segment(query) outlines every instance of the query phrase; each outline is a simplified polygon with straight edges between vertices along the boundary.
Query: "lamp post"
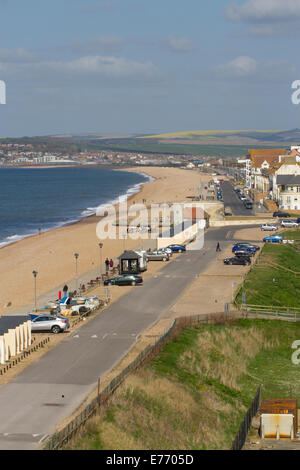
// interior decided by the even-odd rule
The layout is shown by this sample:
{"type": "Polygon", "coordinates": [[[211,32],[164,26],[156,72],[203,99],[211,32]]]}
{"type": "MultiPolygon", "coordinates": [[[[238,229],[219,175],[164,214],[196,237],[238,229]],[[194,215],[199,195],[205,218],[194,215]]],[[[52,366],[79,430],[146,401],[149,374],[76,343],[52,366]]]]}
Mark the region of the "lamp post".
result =
{"type": "Polygon", "coordinates": [[[103,243],[99,243],[100,253],[100,283],[102,280],[102,273],[103,275],[102,268],[102,253],[103,243]]]}
{"type": "Polygon", "coordinates": [[[32,273],[34,277],[34,299],[35,307],[35,311],[37,311],[37,303],[36,288],[36,279],[38,272],[34,270],[32,273]]]}
{"type": "Polygon", "coordinates": [[[78,260],[79,254],[77,253],[74,254],[75,259],[76,273],[76,293],[78,290],[78,260]]]}

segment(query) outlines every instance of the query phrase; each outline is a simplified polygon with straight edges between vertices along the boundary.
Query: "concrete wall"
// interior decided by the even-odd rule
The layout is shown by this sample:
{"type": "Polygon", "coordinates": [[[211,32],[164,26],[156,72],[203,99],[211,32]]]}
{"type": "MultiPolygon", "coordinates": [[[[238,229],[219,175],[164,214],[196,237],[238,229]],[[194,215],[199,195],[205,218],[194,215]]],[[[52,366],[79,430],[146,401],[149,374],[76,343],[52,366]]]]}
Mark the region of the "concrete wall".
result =
{"type": "MultiPolygon", "coordinates": [[[[214,221],[210,220],[210,227],[219,227],[232,226],[236,226],[241,225],[239,226],[248,225],[260,225],[268,223],[273,223],[273,219],[271,218],[265,218],[267,219],[262,219],[234,220],[214,221]]],[[[278,219],[277,222],[278,224],[278,219]]]]}
{"type": "Polygon", "coordinates": [[[0,336],[0,364],[4,364],[12,358],[28,348],[32,344],[31,329],[31,322],[32,321],[28,320],[18,326],[14,329],[11,329],[6,333],[0,336]]]}
{"type": "Polygon", "coordinates": [[[196,223],[179,233],[172,237],[161,238],[157,238],[156,243],[157,241],[157,249],[164,248],[170,245],[171,244],[183,244],[192,239],[200,232],[201,232],[201,234],[204,229],[205,224],[205,220],[196,223]]]}

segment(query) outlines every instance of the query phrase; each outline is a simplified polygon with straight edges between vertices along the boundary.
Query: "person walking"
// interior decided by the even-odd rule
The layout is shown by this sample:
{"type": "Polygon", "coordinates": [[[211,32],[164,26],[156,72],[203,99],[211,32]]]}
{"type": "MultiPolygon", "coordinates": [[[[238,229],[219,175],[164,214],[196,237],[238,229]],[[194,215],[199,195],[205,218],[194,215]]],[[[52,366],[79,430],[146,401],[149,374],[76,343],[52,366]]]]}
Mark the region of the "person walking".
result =
{"type": "Polygon", "coordinates": [[[110,259],[109,264],[109,265],[111,269],[112,270],[114,266],[114,263],[112,259],[110,259]]]}
{"type": "Polygon", "coordinates": [[[68,287],[66,284],[63,288],[63,296],[66,297],[68,296],[68,287]]]}
{"type": "Polygon", "coordinates": [[[105,261],[106,269],[106,273],[108,273],[109,269],[109,265],[110,263],[108,258],[107,257],[105,261]]]}
{"type": "Polygon", "coordinates": [[[220,244],[218,241],[216,248],[216,252],[221,252],[221,249],[220,244]]]}

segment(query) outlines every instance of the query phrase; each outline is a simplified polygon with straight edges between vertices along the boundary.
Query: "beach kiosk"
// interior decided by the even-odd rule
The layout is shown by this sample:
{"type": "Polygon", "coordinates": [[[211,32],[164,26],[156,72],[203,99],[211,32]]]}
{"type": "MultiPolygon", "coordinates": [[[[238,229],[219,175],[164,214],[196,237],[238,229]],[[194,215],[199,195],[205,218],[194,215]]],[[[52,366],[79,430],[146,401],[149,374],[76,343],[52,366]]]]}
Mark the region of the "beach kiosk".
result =
{"type": "Polygon", "coordinates": [[[141,273],[144,269],[141,269],[142,261],[142,256],[137,253],[137,252],[130,250],[126,251],[124,251],[124,253],[118,258],[119,260],[120,270],[120,274],[137,274],[141,273]]]}

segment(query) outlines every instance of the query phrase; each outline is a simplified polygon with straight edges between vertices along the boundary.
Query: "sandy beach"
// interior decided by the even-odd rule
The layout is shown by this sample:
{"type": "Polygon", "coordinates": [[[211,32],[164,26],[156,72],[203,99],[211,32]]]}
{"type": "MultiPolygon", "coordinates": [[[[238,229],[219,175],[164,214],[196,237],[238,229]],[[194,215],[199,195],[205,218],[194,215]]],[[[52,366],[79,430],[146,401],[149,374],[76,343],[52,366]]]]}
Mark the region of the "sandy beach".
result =
{"type": "MultiPolygon", "coordinates": [[[[0,249],[0,286],[0,302],[1,314],[4,315],[21,307],[34,304],[34,282],[32,273],[33,269],[38,271],[37,284],[37,295],[39,296],[57,288],[57,294],[64,284],[75,277],[75,266],[74,253],[79,253],[78,266],[79,283],[82,275],[87,272],[97,268],[99,264],[99,242],[103,241],[102,257],[103,263],[106,257],[115,259],[126,249],[142,247],[142,240],[124,239],[109,239],[101,240],[97,237],[96,228],[100,218],[96,216],[91,216],[74,224],[26,238],[20,241],[0,249]]],[[[146,204],[183,202],[190,201],[189,197],[195,195],[200,182],[209,180],[211,176],[195,171],[173,168],[151,167],[139,168],[135,167],[123,170],[144,173],[153,177],[155,181],[142,185],[140,192],[131,197],[127,205],[141,203],[146,199],[146,204]]]]}

